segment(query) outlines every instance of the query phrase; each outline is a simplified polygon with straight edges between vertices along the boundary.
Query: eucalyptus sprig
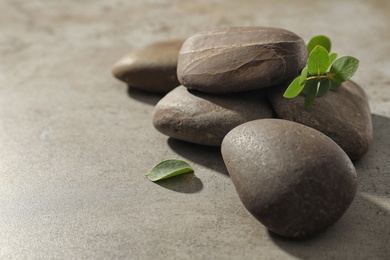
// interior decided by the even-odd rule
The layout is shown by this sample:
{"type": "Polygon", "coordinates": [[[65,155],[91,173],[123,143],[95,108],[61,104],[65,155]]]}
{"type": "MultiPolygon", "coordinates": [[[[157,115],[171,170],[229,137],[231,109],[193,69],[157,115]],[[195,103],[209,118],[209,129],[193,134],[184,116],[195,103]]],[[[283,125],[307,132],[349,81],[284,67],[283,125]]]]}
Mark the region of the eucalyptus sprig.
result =
{"type": "Polygon", "coordinates": [[[286,98],[294,98],[302,92],[305,96],[305,108],[308,109],[312,106],[316,97],[322,96],[329,90],[335,91],[340,87],[341,83],[350,79],[356,71],[359,65],[359,60],[350,56],[345,56],[337,59],[337,53],[330,53],[331,47],[331,42],[329,38],[323,35],[319,35],[312,38],[307,45],[307,49],[309,54],[306,67],[302,70],[301,74],[290,83],[283,96],[286,98]]]}

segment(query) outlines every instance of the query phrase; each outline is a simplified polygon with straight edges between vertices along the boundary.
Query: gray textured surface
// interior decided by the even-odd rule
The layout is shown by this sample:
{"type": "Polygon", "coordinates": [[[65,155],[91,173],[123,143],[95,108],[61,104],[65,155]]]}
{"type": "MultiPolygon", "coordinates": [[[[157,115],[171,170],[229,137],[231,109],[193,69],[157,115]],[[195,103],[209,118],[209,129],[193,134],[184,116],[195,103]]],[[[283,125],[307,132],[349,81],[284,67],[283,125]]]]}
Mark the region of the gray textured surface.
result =
{"type": "Polygon", "coordinates": [[[390,66],[389,1],[304,1],[240,1],[228,0],[180,1],[176,0],[86,1],[42,1],[4,0],[0,3],[0,140],[0,259],[89,259],[93,258],[168,259],[388,259],[390,255],[390,66]],[[111,77],[111,69],[115,61],[132,49],[159,40],[184,37],[205,29],[227,26],[247,26],[252,25],[276,26],[294,31],[306,40],[318,33],[329,35],[334,41],[334,51],[359,57],[361,65],[353,79],[366,89],[373,114],[374,141],[370,152],[356,164],[358,179],[357,197],[343,218],[330,230],[307,241],[289,241],[270,234],[242,206],[223,165],[218,149],[196,146],[168,139],[152,128],[151,113],[159,97],[127,90],[127,86],[111,77]],[[170,157],[185,159],[193,165],[196,177],[185,176],[155,184],[145,178],[144,173],[157,162],[170,157]]]}

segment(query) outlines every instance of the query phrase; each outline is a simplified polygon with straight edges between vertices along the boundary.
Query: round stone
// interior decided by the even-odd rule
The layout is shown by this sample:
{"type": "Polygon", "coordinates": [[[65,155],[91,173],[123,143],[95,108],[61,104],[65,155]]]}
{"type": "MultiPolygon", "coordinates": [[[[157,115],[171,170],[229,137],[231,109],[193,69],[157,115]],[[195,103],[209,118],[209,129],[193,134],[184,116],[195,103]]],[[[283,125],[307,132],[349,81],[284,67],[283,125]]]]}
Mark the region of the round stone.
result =
{"type": "Polygon", "coordinates": [[[236,190],[242,202],[249,212],[270,230],[282,236],[296,238],[303,238],[324,230],[333,225],[346,211],[354,199],[356,192],[356,172],[354,166],[349,158],[341,148],[327,136],[312,128],[290,121],[278,119],[262,119],[245,123],[235,128],[227,134],[223,141],[221,149],[223,158],[236,190]]]}
{"type": "Polygon", "coordinates": [[[210,93],[228,93],[261,88],[271,86],[285,82],[296,76],[306,64],[307,52],[306,46],[302,38],[292,32],[283,29],[266,27],[232,27],[223,29],[201,32],[187,39],[180,50],[178,62],[178,77],[181,84],[188,88],[210,93]]]}
{"type": "Polygon", "coordinates": [[[170,92],[157,103],[154,109],[153,116],[153,123],[156,129],[162,133],[173,138],[198,144],[214,146],[220,146],[224,137],[230,130],[239,125],[248,121],[263,118],[269,118],[273,116],[273,112],[265,96],[264,91],[253,91],[228,95],[213,95],[197,91],[191,91],[181,85],[170,92]]]}
{"type": "Polygon", "coordinates": [[[272,88],[269,93],[270,100],[279,118],[294,121],[316,129],[332,139],[345,151],[352,160],[356,160],[362,158],[370,148],[373,138],[373,130],[371,116],[368,99],[366,93],[359,85],[352,81],[345,81],[337,91],[329,91],[324,96],[316,98],[313,106],[309,109],[304,109],[304,96],[299,96],[293,99],[287,99],[283,97],[283,93],[286,87],[272,88]]]}
{"type": "Polygon", "coordinates": [[[131,52],[119,60],[114,66],[112,72],[114,76],[120,80],[126,82],[131,87],[153,92],[166,93],[180,85],[180,84],[177,78],[177,64],[179,51],[184,41],[184,40],[179,39],[177,40],[163,41],[154,43],[138,49],[131,52]]]}

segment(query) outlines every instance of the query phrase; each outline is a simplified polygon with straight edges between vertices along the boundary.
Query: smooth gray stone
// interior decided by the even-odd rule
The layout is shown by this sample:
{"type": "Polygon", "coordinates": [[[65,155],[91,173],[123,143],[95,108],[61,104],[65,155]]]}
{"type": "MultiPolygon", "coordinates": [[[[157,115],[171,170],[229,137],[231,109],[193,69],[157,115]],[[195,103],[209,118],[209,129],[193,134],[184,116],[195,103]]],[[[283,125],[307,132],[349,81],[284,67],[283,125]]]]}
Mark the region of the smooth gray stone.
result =
{"type": "Polygon", "coordinates": [[[263,91],[255,91],[239,93],[232,95],[213,95],[204,93],[197,91],[190,91],[183,86],[179,86],[170,92],[157,103],[154,109],[153,116],[153,124],[156,129],[162,133],[173,138],[203,145],[220,146],[224,137],[230,130],[239,125],[248,121],[263,118],[269,118],[273,116],[273,112],[265,96],[263,91]]]}
{"type": "Polygon", "coordinates": [[[152,92],[165,93],[180,85],[180,84],[177,78],[177,64],[179,51],[184,41],[181,38],[176,40],[173,40],[157,42],[135,50],[129,53],[118,61],[114,66],[112,70],[113,75],[120,80],[125,82],[132,87],[152,92]]]}
{"type": "Polygon", "coordinates": [[[297,238],[307,237],[324,230],[333,225],[346,211],[354,199],[356,192],[356,172],[354,166],[349,158],[345,153],[335,142],[315,129],[290,121],[278,119],[261,119],[240,125],[227,134],[223,141],[221,149],[223,158],[236,190],[242,202],[249,212],[270,230],[282,236],[297,238]]]}
{"type": "Polygon", "coordinates": [[[180,83],[188,88],[210,93],[228,93],[261,88],[271,86],[285,82],[296,76],[306,64],[307,52],[306,46],[302,38],[292,32],[283,29],[266,27],[232,27],[223,29],[201,32],[187,39],[181,48],[178,61],[178,76],[180,83]]]}
{"type": "Polygon", "coordinates": [[[328,136],[341,146],[341,147],[353,161],[362,158],[370,148],[373,138],[373,130],[371,116],[368,99],[366,93],[359,85],[352,81],[348,81],[343,83],[337,91],[329,91],[324,96],[316,98],[312,107],[308,110],[304,108],[304,96],[299,96],[293,99],[287,99],[283,97],[284,87],[270,89],[270,100],[279,118],[294,121],[308,126],[318,130],[328,136]]]}

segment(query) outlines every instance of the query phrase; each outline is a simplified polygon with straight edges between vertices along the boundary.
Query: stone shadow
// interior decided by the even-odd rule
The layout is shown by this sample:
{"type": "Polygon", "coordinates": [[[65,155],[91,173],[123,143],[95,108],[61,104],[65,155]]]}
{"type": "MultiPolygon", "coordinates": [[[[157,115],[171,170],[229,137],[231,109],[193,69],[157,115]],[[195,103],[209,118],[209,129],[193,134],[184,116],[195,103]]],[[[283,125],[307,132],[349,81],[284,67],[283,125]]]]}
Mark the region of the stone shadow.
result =
{"type": "Polygon", "coordinates": [[[307,239],[301,240],[290,239],[281,237],[269,231],[270,238],[277,246],[291,255],[300,259],[389,259],[390,255],[390,211],[362,195],[358,194],[350,208],[347,212],[335,225],[324,232],[307,239]]]}
{"type": "Polygon", "coordinates": [[[205,167],[227,175],[228,173],[222,158],[221,152],[219,147],[200,145],[195,144],[171,138],[168,138],[168,144],[171,149],[175,152],[188,160],[201,165],[205,167]]]}
{"type": "Polygon", "coordinates": [[[390,118],[378,115],[372,115],[373,128],[374,136],[372,145],[366,155],[359,161],[355,162],[355,166],[358,174],[358,185],[359,191],[377,196],[383,196],[389,198],[390,196],[390,118]]]}
{"type": "Polygon", "coordinates": [[[146,91],[129,86],[128,87],[127,92],[129,96],[131,98],[141,102],[144,103],[154,106],[156,105],[159,100],[163,97],[164,97],[164,94],[158,93],[154,93],[146,91]]]}
{"type": "Polygon", "coordinates": [[[372,115],[374,133],[374,137],[372,145],[368,153],[360,160],[355,163],[358,176],[358,188],[357,195],[351,206],[342,218],[332,227],[326,231],[315,236],[304,240],[298,240],[283,238],[271,232],[269,234],[272,241],[283,250],[295,257],[302,259],[390,259],[390,208],[383,205],[382,201],[390,199],[390,118],[378,115],[372,115]]]}

